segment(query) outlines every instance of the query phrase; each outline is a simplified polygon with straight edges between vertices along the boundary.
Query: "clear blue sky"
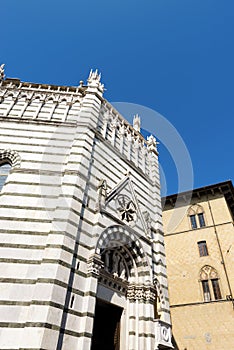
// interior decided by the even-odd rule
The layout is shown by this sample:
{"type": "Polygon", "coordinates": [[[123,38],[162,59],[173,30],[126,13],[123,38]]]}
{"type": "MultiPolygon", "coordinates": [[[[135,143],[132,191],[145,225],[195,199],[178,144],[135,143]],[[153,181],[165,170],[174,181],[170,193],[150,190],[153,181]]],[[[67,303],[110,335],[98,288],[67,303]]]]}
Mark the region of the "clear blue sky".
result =
{"type": "MultiPolygon", "coordinates": [[[[234,0],[228,0],[122,0],[116,1],[98,0],[83,1],[73,0],[42,0],[38,1],[26,0],[6,0],[1,5],[1,19],[0,23],[1,37],[0,63],[6,63],[6,76],[17,77],[24,81],[48,83],[62,85],[77,85],[81,79],[85,80],[91,68],[98,68],[102,71],[103,81],[107,89],[105,96],[109,101],[116,101],[136,103],[156,110],[171,122],[180,134],[189,150],[194,170],[194,186],[199,187],[233,178],[234,168],[233,162],[234,72],[234,0]]],[[[168,193],[177,192],[177,183],[172,163],[161,147],[161,162],[166,176],[168,193]]]]}

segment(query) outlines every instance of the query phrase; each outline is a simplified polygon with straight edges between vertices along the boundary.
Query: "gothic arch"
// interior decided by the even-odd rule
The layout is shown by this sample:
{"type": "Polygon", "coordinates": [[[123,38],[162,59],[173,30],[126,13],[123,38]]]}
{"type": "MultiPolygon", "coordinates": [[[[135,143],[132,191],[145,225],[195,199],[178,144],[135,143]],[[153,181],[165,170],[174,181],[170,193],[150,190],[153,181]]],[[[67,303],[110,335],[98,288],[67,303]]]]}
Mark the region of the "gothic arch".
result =
{"type": "Polygon", "coordinates": [[[52,103],[56,102],[56,99],[54,95],[48,95],[45,100],[47,104],[48,103],[51,103],[52,101],[52,103]]]}
{"type": "Polygon", "coordinates": [[[61,103],[65,104],[66,103],[67,105],[68,101],[68,98],[66,97],[61,97],[59,101],[59,103],[61,103]]]}
{"type": "Polygon", "coordinates": [[[12,167],[20,167],[21,165],[21,159],[19,154],[18,153],[18,152],[8,149],[9,150],[4,150],[0,151],[0,162],[2,163],[4,160],[9,162],[10,163],[12,167]]]}
{"type": "Polygon", "coordinates": [[[80,102],[80,97],[77,97],[73,98],[73,99],[71,104],[74,105],[81,103],[80,102]]]}
{"type": "Polygon", "coordinates": [[[124,256],[127,263],[127,266],[130,271],[131,276],[144,281],[147,280],[147,281],[151,280],[151,270],[145,253],[140,242],[135,235],[131,232],[125,227],[114,225],[104,230],[98,240],[96,248],[96,253],[100,255],[106,249],[115,249],[121,253],[124,256]]]}
{"type": "Polygon", "coordinates": [[[206,265],[202,267],[199,273],[199,275],[200,281],[212,279],[216,279],[219,278],[218,272],[213,267],[209,265],[206,265]]]}
{"type": "Polygon", "coordinates": [[[33,102],[34,101],[40,101],[40,103],[43,99],[42,95],[38,94],[36,94],[32,97],[31,101],[33,102]]]}
{"type": "Polygon", "coordinates": [[[203,296],[204,302],[208,302],[212,300],[218,300],[222,299],[222,295],[220,286],[219,281],[220,280],[219,275],[216,269],[209,265],[206,265],[201,268],[199,275],[199,281],[201,285],[201,289],[203,296]]]}
{"type": "Polygon", "coordinates": [[[25,101],[30,99],[30,94],[26,93],[27,92],[23,92],[18,95],[18,100],[25,100],[25,101]]]}
{"type": "Polygon", "coordinates": [[[188,216],[199,214],[204,213],[204,210],[202,206],[198,204],[193,204],[195,205],[191,205],[188,210],[188,212],[187,210],[188,216]]]}
{"type": "Polygon", "coordinates": [[[16,99],[17,93],[12,91],[8,91],[4,96],[4,98],[7,98],[5,99],[10,98],[13,100],[15,97],[16,99]]]}

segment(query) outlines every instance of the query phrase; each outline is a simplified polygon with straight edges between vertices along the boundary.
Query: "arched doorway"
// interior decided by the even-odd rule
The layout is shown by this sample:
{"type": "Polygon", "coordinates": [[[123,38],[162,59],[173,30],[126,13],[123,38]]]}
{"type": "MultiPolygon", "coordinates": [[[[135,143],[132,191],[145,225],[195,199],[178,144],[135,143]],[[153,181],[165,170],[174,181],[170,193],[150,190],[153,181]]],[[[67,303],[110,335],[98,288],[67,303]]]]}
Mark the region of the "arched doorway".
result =
{"type": "Polygon", "coordinates": [[[102,264],[99,273],[97,291],[92,343],[92,350],[104,349],[113,350],[120,350],[149,348],[153,348],[154,340],[154,307],[156,295],[156,290],[153,285],[150,266],[147,258],[140,241],[128,228],[116,225],[108,228],[101,235],[97,243],[96,250],[96,254],[100,257],[102,264]],[[109,345],[106,347],[103,337],[109,345]]]}

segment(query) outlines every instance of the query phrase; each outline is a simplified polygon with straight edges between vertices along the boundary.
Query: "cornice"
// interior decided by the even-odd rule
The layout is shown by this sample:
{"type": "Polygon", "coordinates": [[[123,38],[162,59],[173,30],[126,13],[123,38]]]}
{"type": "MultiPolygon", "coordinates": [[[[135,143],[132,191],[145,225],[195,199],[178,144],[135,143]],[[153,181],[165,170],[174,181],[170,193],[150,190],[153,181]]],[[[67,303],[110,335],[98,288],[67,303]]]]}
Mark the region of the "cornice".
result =
{"type": "Polygon", "coordinates": [[[203,200],[210,199],[210,195],[211,196],[223,195],[224,196],[234,219],[234,190],[233,185],[231,180],[226,181],[198,188],[188,191],[173,194],[162,198],[162,203],[164,203],[164,211],[173,208],[175,205],[175,203],[179,203],[179,205],[183,206],[183,203],[188,203],[188,198],[195,199],[199,201],[203,196],[203,200]]]}

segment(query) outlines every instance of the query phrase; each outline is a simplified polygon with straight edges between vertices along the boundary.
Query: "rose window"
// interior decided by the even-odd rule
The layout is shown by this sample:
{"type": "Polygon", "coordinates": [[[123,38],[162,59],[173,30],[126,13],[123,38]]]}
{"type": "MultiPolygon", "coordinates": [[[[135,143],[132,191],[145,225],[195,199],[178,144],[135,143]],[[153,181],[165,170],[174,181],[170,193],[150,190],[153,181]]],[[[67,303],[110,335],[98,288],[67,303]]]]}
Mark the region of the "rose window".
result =
{"type": "Polygon", "coordinates": [[[129,222],[135,221],[136,219],[136,207],[132,200],[127,196],[125,195],[119,195],[117,198],[117,210],[118,210],[120,214],[121,220],[129,222]]]}

